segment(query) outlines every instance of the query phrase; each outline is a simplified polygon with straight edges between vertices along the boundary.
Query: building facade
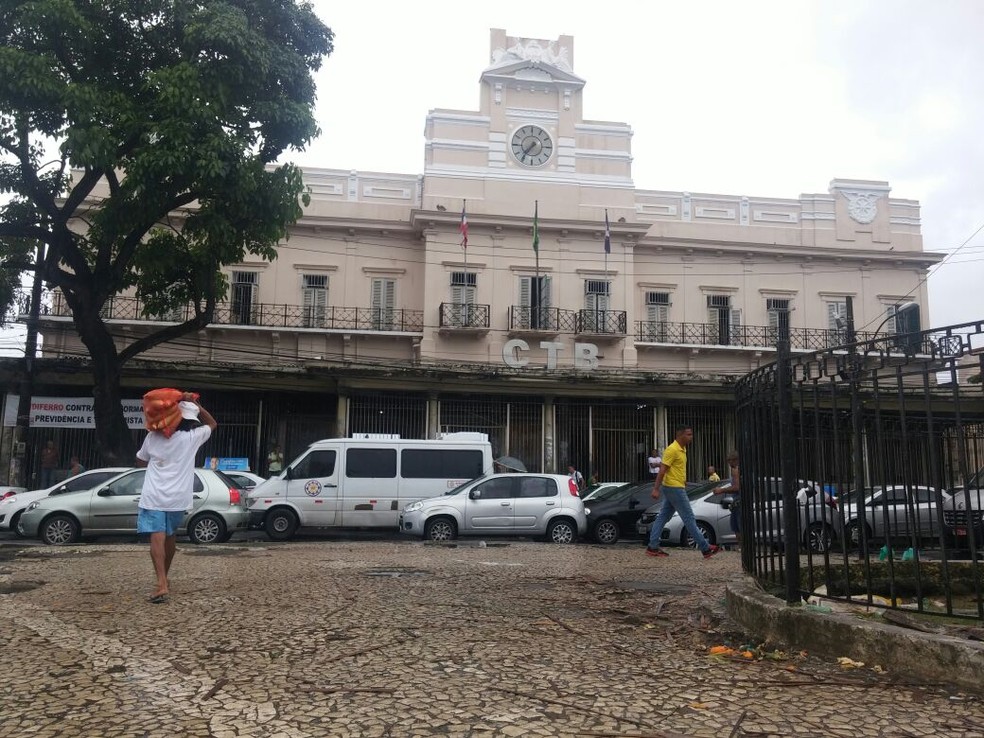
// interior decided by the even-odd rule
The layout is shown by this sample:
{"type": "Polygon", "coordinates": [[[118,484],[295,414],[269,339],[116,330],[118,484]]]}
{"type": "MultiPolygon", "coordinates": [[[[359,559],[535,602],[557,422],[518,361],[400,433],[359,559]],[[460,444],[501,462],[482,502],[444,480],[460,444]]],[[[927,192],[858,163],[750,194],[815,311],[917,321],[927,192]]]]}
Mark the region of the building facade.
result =
{"type": "MultiPolygon", "coordinates": [[[[211,393],[229,418],[219,453],[249,457],[261,471],[265,448],[279,440],[290,458],[315,438],[371,432],[423,438],[458,429],[489,432],[497,453],[518,456],[534,470],[563,470],[570,463],[605,480],[642,478],[648,449],[668,442],[677,423],[693,423],[697,434],[690,471],[697,475],[708,463],[722,467],[733,438],[734,379],[775,358],[776,340],[788,334],[793,351],[816,351],[846,342],[846,305],[851,301],[858,335],[925,328],[927,270],[943,256],[923,251],[918,201],[891,197],[887,182],[833,179],[825,192],[782,198],[639,189],[632,178],[632,130],[627,123],[587,120],[583,116],[584,81],[574,73],[574,43],[568,35],[552,41],[512,37],[492,30],[489,64],[480,77],[478,110],[431,109],[426,120],[424,173],[404,174],[305,169],[312,202],[273,262],[249,261],[226,269],[230,295],[206,330],[155,348],[133,364],[125,381],[134,398],[161,382],[211,393]]],[[[63,396],[85,386],[84,350],[56,293],[42,318],[45,394],[63,396]]],[[[104,310],[123,344],[183,314],[146,316],[137,295],[119,295],[104,310]]]]}

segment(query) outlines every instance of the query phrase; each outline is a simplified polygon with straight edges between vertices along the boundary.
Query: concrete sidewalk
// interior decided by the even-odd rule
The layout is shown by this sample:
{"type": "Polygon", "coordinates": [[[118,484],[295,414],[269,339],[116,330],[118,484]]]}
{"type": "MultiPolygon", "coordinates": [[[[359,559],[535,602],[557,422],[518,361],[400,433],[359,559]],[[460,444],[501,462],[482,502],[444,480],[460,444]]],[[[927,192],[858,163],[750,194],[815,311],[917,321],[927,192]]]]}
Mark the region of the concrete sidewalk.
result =
{"type": "Polygon", "coordinates": [[[984,736],[984,707],[978,697],[952,689],[907,684],[906,675],[863,668],[845,671],[833,661],[804,654],[753,651],[754,658],[708,656],[710,646],[754,647],[725,614],[725,587],[741,579],[738,554],[729,551],[705,562],[696,551],[672,550],[669,559],[647,559],[639,546],[559,546],[536,542],[500,541],[441,546],[406,540],[232,545],[209,547],[180,546],[172,572],[172,598],[162,606],[145,602],[153,582],[147,547],[134,544],[1,550],[0,640],[4,657],[0,736],[186,736],[303,738],[309,736],[790,736],[984,736]]]}

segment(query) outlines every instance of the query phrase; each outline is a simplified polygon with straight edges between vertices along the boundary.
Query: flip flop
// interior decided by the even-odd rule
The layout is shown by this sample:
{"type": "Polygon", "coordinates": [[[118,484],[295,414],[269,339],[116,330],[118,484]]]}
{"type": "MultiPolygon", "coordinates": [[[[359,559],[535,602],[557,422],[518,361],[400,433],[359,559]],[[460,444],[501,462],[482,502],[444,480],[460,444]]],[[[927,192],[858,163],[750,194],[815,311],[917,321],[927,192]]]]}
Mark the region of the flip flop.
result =
{"type": "Polygon", "coordinates": [[[148,602],[152,604],[165,604],[168,600],[168,594],[159,594],[148,597],[148,602]]]}

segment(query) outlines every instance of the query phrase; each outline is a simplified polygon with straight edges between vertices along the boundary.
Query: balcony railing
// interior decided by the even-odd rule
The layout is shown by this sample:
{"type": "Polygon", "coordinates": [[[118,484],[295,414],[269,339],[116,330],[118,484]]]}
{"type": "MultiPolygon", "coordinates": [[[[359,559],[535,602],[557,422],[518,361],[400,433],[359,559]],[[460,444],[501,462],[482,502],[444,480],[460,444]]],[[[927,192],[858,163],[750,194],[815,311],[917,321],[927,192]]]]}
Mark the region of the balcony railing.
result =
{"type": "Polygon", "coordinates": [[[440,328],[473,329],[488,329],[490,325],[490,305],[459,303],[443,303],[440,305],[439,324],[440,328]]]}
{"type": "MultiPolygon", "coordinates": [[[[636,321],[635,340],[642,343],[656,343],[748,347],[774,347],[778,339],[778,329],[770,326],[733,326],[723,331],[718,323],[675,323],[659,321],[636,321]]],[[[791,327],[789,331],[790,349],[814,351],[833,348],[847,344],[846,330],[805,328],[791,327]]],[[[856,332],[856,340],[860,342],[875,339],[875,334],[868,332],[856,332]]],[[[905,339],[899,336],[900,350],[905,339]]],[[[933,350],[925,347],[926,352],[933,350]]]]}
{"type": "Polygon", "coordinates": [[[582,309],[577,312],[575,332],[580,334],[611,335],[625,335],[627,331],[627,319],[625,311],[600,310],[582,309]]]}
{"type": "MultiPolygon", "coordinates": [[[[238,301],[217,303],[211,325],[244,325],[261,327],[336,330],[386,331],[423,333],[423,311],[417,310],[356,307],[308,306],[238,301]]],[[[195,312],[190,304],[161,315],[145,315],[143,302],[135,297],[115,296],[106,302],[101,312],[104,320],[183,322],[192,318],[195,312]]],[[[41,314],[45,316],[70,316],[71,312],[61,292],[55,291],[47,294],[42,302],[41,314]]],[[[19,304],[22,317],[26,317],[27,304],[19,304]]]]}
{"type": "Polygon", "coordinates": [[[559,333],[575,333],[577,326],[577,312],[573,310],[568,310],[550,307],[510,306],[509,311],[509,330],[514,331],[526,330],[559,333]]]}

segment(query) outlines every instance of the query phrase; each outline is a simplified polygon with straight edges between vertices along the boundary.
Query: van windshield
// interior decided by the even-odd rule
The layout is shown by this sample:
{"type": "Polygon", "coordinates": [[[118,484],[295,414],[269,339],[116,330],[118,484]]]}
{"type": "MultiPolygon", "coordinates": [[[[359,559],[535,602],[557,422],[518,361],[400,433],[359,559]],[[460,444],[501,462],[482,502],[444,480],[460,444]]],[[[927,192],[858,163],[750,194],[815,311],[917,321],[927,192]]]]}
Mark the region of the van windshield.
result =
{"type": "Polygon", "coordinates": [[[453,495],[457,494],[465,488],[475,482],[488,475],[484,474],[469,480],[446,492],[445,495],[453,495]]]}

